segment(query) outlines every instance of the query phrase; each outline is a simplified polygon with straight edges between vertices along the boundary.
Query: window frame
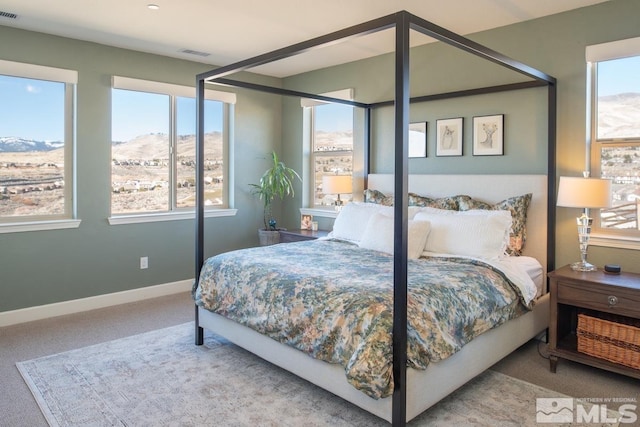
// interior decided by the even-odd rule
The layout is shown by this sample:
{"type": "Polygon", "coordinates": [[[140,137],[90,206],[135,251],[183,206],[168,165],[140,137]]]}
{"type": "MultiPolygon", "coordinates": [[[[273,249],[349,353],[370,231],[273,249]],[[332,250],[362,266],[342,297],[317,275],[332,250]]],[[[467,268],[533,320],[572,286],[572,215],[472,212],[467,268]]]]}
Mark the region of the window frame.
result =
{"type": "MultiPolygon", "coordinates": [[[[110,213],[107,219],[110,225],[117,225],[191,219],[195,219],[195,207],[176,207],[176,191],[177,159],[176,152],[177,130],[177,97],[196,99],[196,89],[192,87],[119,76],[112,76],[112,89],[118,89],[166,95],[170,96],[169,121],[169,140],[171,164],[168,166],[171,185],[169,199],[169,211],[156,211],[128,213],[111,213],[111,190],[109,194],[109,203],[110,213]]],[[[222,102],[223,164],[223,204],[218,206],[209,206],[205,208],[205,218],[237,215],[237,209],[232,208],[231,185],[230,179],[231,171],[229,163],[232,147],[232,127],[236,98],[235,93],[206,89],[204,99],[222,102]]]]}
{"type": "MultiPolygon", "coordinates": [[[[314,150],[315,144],[315,107],[328,104],[328,102],[321,101],[313,99],[303,98],[300,102],[303,109],[303,127],[305,147],[305,168],[304,177],[308,184],[305,189],[307,194],[303,196],[304,203],[307,207],[301,209],[301,213],[315,215],[321,217],[330,217],[335,218],[337,214],[335,208],[331,206],[315,205],[316,194],[315,193],[315,161],[316,155],[314,150]]],[[[323,96],[352,101],[354,98],[354,90],[351,88],[323,93],[319,95],[323,96]]],[[[351,176],[355,179],[356,128],[355,107],[352,106],[352,129],[353,145],[350,151],[352,158],[352,171],[351,176]]],[[[342,151],[331,151],[331,155],[347,154],[349,151],[340,150],[342,151]]]]}
{"type": "Polygon", "coordinates": [[[37,231],[78,228],[81,222],[77,217],[77,197],[76,174],[75,142],[76,110],[76,95],[78,79],[78,72],[74,70],[10,61],[0,60],[0,75],[11,77],[45,81],[64,84],[64,156],[64,213],[51,215],[39,215],[8,217],[0,217],[0,234],[5,233],[37,231]]]}
{"type": "MultiPolygon", "coordinates": [[[[601,153],[603,147],[628,146],[635,146],[640,147],[640,136],[629,138],[598,138],[598,63],[609,60],[622,59],[628,57],[640,57],[640,38],[634,38],[590,46],[586,48],[587,76],[587,165],[591,169],[593,177],[602,177],[601,153]]],[[[592,215],[594,219],[590,241],[590,245],[640,250],[640,223],[635,229],[631,228],[624,229],[602,228],[601,223],[601,209],[594,210],[598,214],[592,215]]],[[[635,217],[637,223],[639,218],[635,217]]]]}

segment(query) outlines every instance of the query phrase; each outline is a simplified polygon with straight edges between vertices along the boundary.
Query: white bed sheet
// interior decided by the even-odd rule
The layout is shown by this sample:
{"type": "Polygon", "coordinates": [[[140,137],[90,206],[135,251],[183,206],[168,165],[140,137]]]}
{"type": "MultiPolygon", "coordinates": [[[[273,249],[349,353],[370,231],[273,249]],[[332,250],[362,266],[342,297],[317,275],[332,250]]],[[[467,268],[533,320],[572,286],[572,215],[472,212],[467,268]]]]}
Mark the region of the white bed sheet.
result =
{"type": "Polygon", "coordinates": [[[537,291],[536,298],[546,293],[546,276],[543,266],[535,258],[526,256],[513,256],[511,257],[507,257],[504,262],[515,264],[520,269],[524,271],[531,279],[536,287],[537,291]]]}
{"type": "Polygon", "coordinates": [[[541,264],[534,258],[526,256],[505,256],[496,258],[488,259],[429,252],[425,251],[422,256],[441,257],[456,257],[474,259],[486,263],[503,272],[507,278],[513,282],[520,290],[526,304],[528,304],[546,292],[544,270],[541,264]]]}

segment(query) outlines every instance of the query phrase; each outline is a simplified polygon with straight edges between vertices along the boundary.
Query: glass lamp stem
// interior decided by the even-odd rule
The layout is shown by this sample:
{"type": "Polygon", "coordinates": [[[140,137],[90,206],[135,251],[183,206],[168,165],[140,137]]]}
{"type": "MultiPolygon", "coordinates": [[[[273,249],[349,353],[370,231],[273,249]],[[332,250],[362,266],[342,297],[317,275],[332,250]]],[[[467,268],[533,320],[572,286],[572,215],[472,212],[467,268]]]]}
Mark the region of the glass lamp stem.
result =
{"type": "Polygon", "coordinates": [[[340,197],[340,193],[337,194],[337,199],[335,202],[334,206],[336,211],[339,212],[340,212],[343,206],[343,202],[340,197]]]}
{"type": "Polygon", "coordinates": [[[577,221],[578,235],[581,257],[581,261],[573,263],[571,266],[572,269],[578,271],[594,271],[598,269],[594,265],[587,262],[587,253],[589,242],[592,223],[592,218],[588,217],[586,208],[582,215],[576,219],[577,221]]]}

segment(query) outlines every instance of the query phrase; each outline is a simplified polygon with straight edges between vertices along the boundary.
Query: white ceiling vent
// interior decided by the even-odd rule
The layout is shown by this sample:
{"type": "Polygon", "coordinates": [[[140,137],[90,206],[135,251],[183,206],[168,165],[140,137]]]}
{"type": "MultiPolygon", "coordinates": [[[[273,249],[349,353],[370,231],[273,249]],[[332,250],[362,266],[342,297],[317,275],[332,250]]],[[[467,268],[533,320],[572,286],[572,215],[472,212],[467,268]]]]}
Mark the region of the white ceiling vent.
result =
{"type": "Polygon", "coordinates": [[[0,18],[15,19],[19,18],[18,17],[16,14],[8,12],[0,11],[0,18]]]}
{"type": "Polygon", "coordinates": [[[179,51],[179,52],[187,54],[199,56],[204,57],[210,56],[210,53],[203,52],[189,49],[183,49],[179,51]]]}

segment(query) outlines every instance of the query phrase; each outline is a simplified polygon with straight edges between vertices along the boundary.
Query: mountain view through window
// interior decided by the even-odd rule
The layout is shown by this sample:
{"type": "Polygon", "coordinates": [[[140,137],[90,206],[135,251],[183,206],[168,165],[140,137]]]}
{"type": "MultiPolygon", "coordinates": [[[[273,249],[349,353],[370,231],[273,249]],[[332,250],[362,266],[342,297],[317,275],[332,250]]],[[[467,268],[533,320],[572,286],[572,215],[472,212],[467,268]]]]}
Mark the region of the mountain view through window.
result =
{"type": "Polygon", "coordinates": [[[595,143],[599,152],[601,177],[612,179],[612,209],[601,209],[601,227],[613,229],[637,229],[637,205],[640,199],[640,80],[636,77],[640,75],[640,56],[597,62],[596,138],[595,143]]]}

